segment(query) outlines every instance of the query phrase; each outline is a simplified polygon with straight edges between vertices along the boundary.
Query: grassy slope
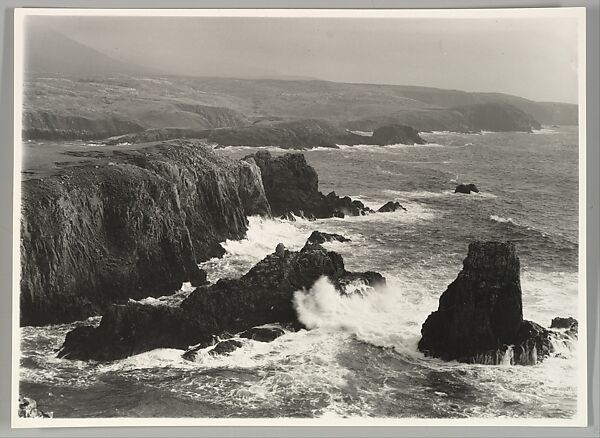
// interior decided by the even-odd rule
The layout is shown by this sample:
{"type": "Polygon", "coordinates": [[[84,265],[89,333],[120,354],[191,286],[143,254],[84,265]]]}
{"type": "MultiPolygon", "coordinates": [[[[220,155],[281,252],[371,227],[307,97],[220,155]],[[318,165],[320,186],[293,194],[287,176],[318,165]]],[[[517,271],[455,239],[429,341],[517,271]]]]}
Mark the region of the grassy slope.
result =
{"type": "MultiPolygon", "coordinates": [[[[282,120],[310,118],[342,123],[346,126],[371,128],[383,122],[406,123],[422,130],[460,128],[460,117],[455,108],[484,103],[508,103],[527,113],[543,124],[577,124],[577,109],[575,105],[552,103],[539,103],[518,97],[494,93],[476,93],[420,87],[340,83],[304,80],[259,80],[219,78],[161,77],[123,77],[115,76],[99,78],[72,78],[35,77],[27,79],[25,86],[25,112],[32,116],[26,117],[25,129],[37,124],[43,126],[49,114],[64,118],[47,123],[61,129],[69,129],[80,122],[67,117],[84,117],[86,121],[111,119],[138,125],[142,128],[182,127],[200,129],[245,125],[257,120],[282,120]]],[[[114,135],[125,133],[121,128],[114,135]]]]}

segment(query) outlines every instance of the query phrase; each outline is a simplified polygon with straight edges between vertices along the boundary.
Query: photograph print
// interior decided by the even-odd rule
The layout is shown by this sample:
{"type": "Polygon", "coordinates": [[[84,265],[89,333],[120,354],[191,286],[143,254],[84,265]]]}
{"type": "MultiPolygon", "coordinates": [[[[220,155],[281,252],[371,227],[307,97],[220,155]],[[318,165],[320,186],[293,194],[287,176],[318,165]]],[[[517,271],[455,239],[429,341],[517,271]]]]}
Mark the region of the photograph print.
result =
{"type": "Polygon", "coordinates": [[[585,426],[587,419],[585,238],[585,8],[493,10],[169,10],[19,9],[15,11],[15,168],[12,417],[14,427],[149,425],[496,425],[585,426]]]}

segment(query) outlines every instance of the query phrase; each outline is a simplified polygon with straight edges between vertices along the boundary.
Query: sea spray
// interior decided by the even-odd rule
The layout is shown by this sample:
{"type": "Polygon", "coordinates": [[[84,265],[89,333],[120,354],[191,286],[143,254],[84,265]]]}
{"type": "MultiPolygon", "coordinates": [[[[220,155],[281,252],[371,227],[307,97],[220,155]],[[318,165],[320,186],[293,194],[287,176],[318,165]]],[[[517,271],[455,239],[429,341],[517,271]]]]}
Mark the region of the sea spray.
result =
{"type": "Polygon", "coordinates": [[[298,319],[308,328],[329,332],[343,332],[354,336],[361,341],[380,347],[394,347],[398,353],[421,356],[416,350],[416,345],[420,336],[419,331],[421,319],[415,319],[415,313],[411,312],[412,304],[403,298],[402,294],[394,287],[360,288],[345,294],[340,294],[326,277],[321,277],[309,291],[297,291],[294,295],[294,305],[298,315],[298,319]]]}
{"type": "MultiPolygon", "coordinates": [[[[291,222],[279,219],[268,219],[253,215],[249,220],[248,230],[244,239],[240,240],[228,240],[221,244],[227,253],[221,258],[213,258],[199,265],[207,271],[208,280],[213,282],[220,278],[232,278],[239,277],[267,255],[273,253],[277,244],[282,243],[289,249],[298,250],[303,246],[310,233],[309,228],[296,226],[291,222]]],[[[296,221],[309,222],[298,217],[296,221]]]]}

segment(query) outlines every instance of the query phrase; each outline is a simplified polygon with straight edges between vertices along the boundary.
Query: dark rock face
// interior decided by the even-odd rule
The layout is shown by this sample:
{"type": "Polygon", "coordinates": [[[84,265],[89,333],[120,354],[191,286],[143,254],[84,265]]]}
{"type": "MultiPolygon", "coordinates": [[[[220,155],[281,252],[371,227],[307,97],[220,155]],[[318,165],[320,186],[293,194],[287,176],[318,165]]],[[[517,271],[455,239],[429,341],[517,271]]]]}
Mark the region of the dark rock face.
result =
{"type": "Polygon", "coordinates": [[[399,202],[395,201],[389,201],[377,210],[377,212],[384,213],[390,212],[394,212],[400,209],[407,211],[405,207],[402,206],[399,202]]]}
{"type": "Polygon", "coordinates": [[[259,123],[249,126],[208,130],[193,134],[222,146],[276,146],[286,149],[308,149],[316,147],[322,147],[337,148],[339,144],[347,145],[368,144],[378,145],[403,144],[425,144],[424,140],[418,135],[418,131],[409,126],[394,124],[380,127],[375,130],[372,136],[361,136],[348,131],[338,125],[324,120],[310,119],[295,120],[271,123],[259,123]]]}
{"type": "Polygon", "coordinates": [[[243,159],[248,162],[255,163],[260,168],[264,190],[273,214],[277,216],[286,216],[290,214],[311,218],[343,217],[343,215],[357,216],[369,213],[371,210],[359,201],[346,197],[339,197],[334,191],[324,196],[318,189],[318,176],[316,172],[306,161],[304,155],[296,153],[289,153],[275,158],[267,151],[260,151],[243,159]]]}
{"type": "Polygon", "coordinates": [[[385,279],[375,272],[353,273],[345,270],[342,257],[317,245],[313,245],[296,252],[285,250],[284,257],[274,254],[269,255],[238,280],[222,279],[213,285],[197,288],[178,306],[148,304],[131,301],[124,305],[114,305],[104,315],[99,327],[80,327],[68,333],[59,356],[71,359],[114,360],[157,348],[172,348],[187,349],[188,345],[211,346],[215,335],[238,332],[268,323],[299,324],[293,305],[293,295],[295,291],[309,288],[322,276],[327,276],[339,291],[343,291],[345,284],[358,280],[370,285],[385,283],[385,279]]]}
{"type": "Polygon", "coordinates": [[[532,129],[541,129],[541,124],[529,114],[514,106],[506,103],[482,103],[453,108],[458,112],[463,115],[465,124],[474,130],[493,131],[497,132],[514,131],[531,132],[532,129]]]}
{"type": "Polygon", "coordinates": [[[89,164],[66,168],[47,178],[23,181],[22,188],[21,252],[21,325],[37,325],[77,320],[100,313],[113,303],[125,302],[129,298],[141,298],[151,295],[162,295],[180,288],[182,282],[191,280],[197,285],[205,283],[205,274],[198,269],[197,263],[225,252],[218,243],[226,239],[239,239],[245,235],[248,214],[271,214],[258,167],[250,162],[238,162],[219,157],[208,148],[197,142],[175,141],[127,152],[118,152],[89,164]]]}
{"type": "Polygon", "coordinates": [[[53,412],[45,412],[37,408],[37,402],[31,398],[25,397],[19,397],[18,416],[22,418],[53,418],[53,412]]]}
{"type": "Polygon", "coordinates": [[[274,325],[263,325],[265,326],[254,327],[243,332],[239,336],[243,338],[246,338],[261,342],[270,342],[279,337],[285,334],[285,332],[280,326],[274,325]]]}
{"type": "Polygon", "coordinates": [[[469,194],[472,192],[479,193],[479,189],[475,186],[477,185],[470,183],[472,184],[459,184],[455,189],[455,193],[460,193],[469,194]]]}
{"type": "Polygon", "coordinates": [[[499,352],[505,352],[508,346],[514,345],[514,363],[527,364],[532,363],[548,355],[552,348],[547,330],[535,323],[523,320],[520,281],[520,264],[513,244],[498,242],[474,242],[469,245],[468,257],[463,261],[463,268],[456,279],[440,297],[438,310],[429,315],[422,327],[422,337],[417,348],[427,355],[449,360],[484,363],[499,363],[499,352]]]}
{"type": "Polygon", "coordinates": [[[209,351],[209,354],[215,356],[221,355],[228,354],[234,351],[242,346],[242,342],[232,339],[221,341],[216,344],[214,348],[209,351]]]}
{"type": "Polygon", "coordinates": [[[78,115],[66,114],[58,114],[54,111],[34,110],[26,110],[23,115],[23,139],[68,140],[79,139],[86,140],[99,139],[115,135],[138,132],[145,130],[141,125],[132,121],[121,118],[115,115],[99,118],[86,117],[78,115]]]}
{"type": "Polygon", "coordinates": [[[426,144],[425,140],[419,136],[419,132],[415,129],[409,126],[394,124],[380,127],[374,130],[371,140],[368,144],[386,145],[395,144],[426,144]]]}
{"type": "Polygon", "coordinates": [[[344,138],[346,134],[344,130],[326,121],[311,119],[298,120],[265,124],[258,124],[245,127],[216,129],[205,132],[205,136],[209,141],[224,146],[276,146],[286,149],[295,149],[319,147],[327,147],[336,148],[340,138],[344,138]]]}
{"type": "Polygon", "coordinates": [[[342,242],[349,242],[352,240],[341,235],[334,233],[328,233],[317,231],[313,231],[307,240],[307,244],[321,244],[327,242],[335,241],[342,242]]]}
{"type": "Polygon", "coordinates": [[[575,318],[571,317],[556,317],[552,319],[551,323],[550,328],[563,329],[569,329],[578,326],[578,322],[575,318]]]}
{"type": "Polygon", "coordinates": [[[104,314],[98,327],[82,326],[76,328],[67,334],[63,345],[57,356],[69,359],[84,359],[109,360],[113,358],[122,358],[145,351],[160,348],[178,348],[185,349],[194,343],[186,342],[185,334],[180,323],[182,319],[182,311],[179,307],[162,304],[146,304],[131,300],[125,304],[117,304],[110,306],[104,314]]]}
{"type": "Polygon", "coordinates": [[[569,317],[565,318],[561,317],[556,317],[552,320],[550,328],[553,329],[565,329],[564,333],[560,333],[562,338],[569,338],[573,339],[578,337],[578,322],[575,318],[569,317]]]}

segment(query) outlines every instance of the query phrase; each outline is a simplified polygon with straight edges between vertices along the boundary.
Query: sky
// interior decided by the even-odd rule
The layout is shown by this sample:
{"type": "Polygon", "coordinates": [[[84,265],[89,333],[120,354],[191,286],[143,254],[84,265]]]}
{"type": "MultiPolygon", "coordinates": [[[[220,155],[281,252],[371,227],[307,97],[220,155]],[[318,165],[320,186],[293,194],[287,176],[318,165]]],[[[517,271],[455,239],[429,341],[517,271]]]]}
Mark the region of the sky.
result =
{"type": "Polygon", "coordinates": [[[577,25],[573,18],[512,18],[508,19],[472,18],[270,18],[164,17],[28,17],[26,32],[45,30],[55,31],[112,58],[170,74],[251,78],[310,78],[342,82],[414,85],[470,91],[507,93],[539,101],[577,102],[577,25]]]}

